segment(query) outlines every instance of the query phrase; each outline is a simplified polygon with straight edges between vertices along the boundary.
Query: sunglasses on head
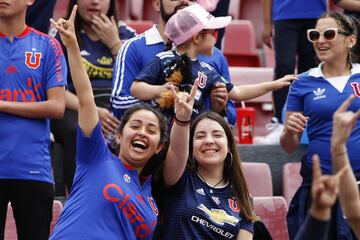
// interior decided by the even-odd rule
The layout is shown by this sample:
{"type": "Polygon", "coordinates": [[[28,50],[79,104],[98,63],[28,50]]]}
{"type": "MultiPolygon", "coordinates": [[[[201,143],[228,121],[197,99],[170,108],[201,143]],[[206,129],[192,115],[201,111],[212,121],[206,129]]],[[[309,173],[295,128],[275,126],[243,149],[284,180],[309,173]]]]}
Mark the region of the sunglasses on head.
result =
{"type": "Polygon", "coordinates": [[[308,29],[307,32],[307,37],[310,42],[314,42],[318,41],[321,35],[322,34],[325,40],[330,41],[335,40],[338,34],[349,35],[348,33],[337,28],[328,28],[323,31],[320,32],[319,30],[315,29],[308,29]]]}

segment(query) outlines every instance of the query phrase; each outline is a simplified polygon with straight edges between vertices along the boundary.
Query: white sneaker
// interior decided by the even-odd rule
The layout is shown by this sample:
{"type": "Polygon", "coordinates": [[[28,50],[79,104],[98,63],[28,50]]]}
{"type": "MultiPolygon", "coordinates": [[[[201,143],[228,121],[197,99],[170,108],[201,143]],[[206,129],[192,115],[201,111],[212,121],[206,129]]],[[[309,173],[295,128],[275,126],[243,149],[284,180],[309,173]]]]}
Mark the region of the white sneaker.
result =
{"type": "Polygon", "coordinates": [[[280,143],[280,137],[284,128],[284,125],[278,122],[277,118],[273,117],[275,118],[272,118],[272,122],[267,124],[265,126],[268,131],[271,131],[268,135],[264,136],[260,136],[254,137],[253,143],[255,144],[272,145],[279,145],[280,143]]]}

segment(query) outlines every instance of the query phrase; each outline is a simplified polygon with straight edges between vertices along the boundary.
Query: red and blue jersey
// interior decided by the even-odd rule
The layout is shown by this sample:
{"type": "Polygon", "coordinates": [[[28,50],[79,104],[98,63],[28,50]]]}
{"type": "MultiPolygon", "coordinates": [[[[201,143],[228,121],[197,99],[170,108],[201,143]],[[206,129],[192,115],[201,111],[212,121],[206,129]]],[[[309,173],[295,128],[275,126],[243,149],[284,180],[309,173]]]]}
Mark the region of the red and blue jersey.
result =
{"type": "MultiPolygon", "coordinates": [[[[306,162],[303,162],[303,168],[312,169],[312,161],[311,159],[313,154],[319,154],[321,162],[321,167],[324,173],[328,174],[332,173],[331,149],[332,119],[333,114],[344,101],[352,94],[357,96],[348,109],[355,112],[360,109],[360,64],[354,64],[351,71],[351,75],[346,77],[341,77],[334,79],[333,84],[331,79],[325,79],[320,66],[298,76],[298,80],[291,85],[287,101],[287,112],[300,112],[309,117],[307,128],[309,140],[308,151],[306,162]],[[338,85],[341,81],[343,84],[338,85]]],[[[355,175],[360,179],[360,119],[358,119],[356,125],[351,134],[347,143],[349,158],[355,175]]],[[[302,171],[303,175],[305,179],[311,179],[312,171],[302,171]]]]}
{"type": "Polygon", "coordinates": [[[141,185],[137,170],[133,169],[126,165],[117,157],[112,154],[108,149],[101,131],[101,125],[98,123],[90,137],[85,137],[79,127],[77,131],[77,166],[71,193],[66,203],[63,211],[50,239],[65,239],[69,240],[86,239],[152,239],[153,233],[157,222],[158,208],[151,194],[151,177],[148,177],[145,182],[141,185]]]}
{"type": "Polygon", "coordinates": [[[194,172],[186,169],[178,182],[172,187],[166,189],[162,194],[164,204],[164,208],[161,230],[157,234],[162,239],[237,239],[240,230],[242,229],[253,233],[253,223],[247,220],[241,215],[240,210],[241,206],[237,204],[230,184],[219,188],[213,188],[208,185],[194,172]]]}
{"type": "MultiPolygon", "coordinates": [[[[194,105],[192,118],[194,119],[197,115],[204,111],[205,111],[204,106],[206,99],[210,98],[210,93],[216,82],[222,82],[226,84],[226,87],[229,93],[233,87],[232,83],[228,81],[222,77],[215,71],[213,67],[206,63],[198,60],[192,60],[190,64],[191,64],[192,72],[191,81],[187,83],[182,82],[179,86],[181,88],[182,85],[191,85],[186,88],[189,90],[193,84],[196,79],[199,79],[198,88],[194,100],[194,105]]],[[[151,60],[135,79],[137,81],[145,82],[151,85],[162,85],[166,83],[166,72],[168,68],[171,68],[171,63],[178,61],[177,59],[181,59],[181,56],[174,51],[166,51],[158,54],[151,60]]],[[[162,110],[162,113],[170,120],[174,119],[175,113],[173,108],[168,110],[162,110]]],[[[158,107],[157,99],[151,101],[154,106],[158,107]]]]}
{"type": "MultiPolygon", "coordinates": [[[[62,50],[57,40],[35,30],[27,26],[23,33],[14,37],[13,42],[6,36],[0,33],[0,100],[4,101],[21,102],[38,102],[47,100],[47,90],[55,87],[64,86],[66,82],[67,69],[62,50]]],[[[50,134],[49,119],[33,119],[21,117],[5,113],[0,111],[0,179],[38,180],[53,183],[52,176],[49,150],[50,140],[50,134]]]]}

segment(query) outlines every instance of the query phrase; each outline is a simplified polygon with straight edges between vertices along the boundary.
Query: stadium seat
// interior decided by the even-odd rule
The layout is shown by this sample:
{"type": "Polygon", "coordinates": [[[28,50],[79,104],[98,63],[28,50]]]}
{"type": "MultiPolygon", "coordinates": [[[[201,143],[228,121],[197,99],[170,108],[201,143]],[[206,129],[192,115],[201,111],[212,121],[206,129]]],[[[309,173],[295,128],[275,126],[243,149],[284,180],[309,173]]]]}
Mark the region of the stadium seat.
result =
{"type": "Polygon", "coordinates": [[[239,19],[240,5],[241,0],[231,0],[230,3],[228,13],[233,19],[239,19]]]}
{"type": "Polygon", "coordinates": [[[130,21],[125,21],[126,24],[135,30],[137,34],[140,34],[147,30],[153,26],[154,22],[150,21],[142,20],[128,20],[130,21]]]}
{"type": "Polygon", "coordinates": [[[255,213],[259,216],[261,221],[265,224],[271,234],[273,239],[280,240],[288,240],[288,234],[286,220],[287,209],[287,205],[285,199],[279,196],[274,196],[272,197],[254,197],[253,202],[255,213]]]}
{"type": "MultiPolygon", "coordinates": [[[[255,136],[263,136],[269,133],[267,129],[266,131],[265,125],[270,122],[273,116],[272,107],[272,93],[270,92],[262,96],[246,101],[246,106],[250,107],[254,107],[256,109],[254,131],[255,136]]],[[[273,77],[273,69],[269,68],[257,67],[259,68],[251,67],[229,67],[230,77],[233,84],[237,85],[246,84],[254,84],[267,81],[272,81],[273,77]]],[[[237,102],[236,107],[242,107],[237,102]]]]}
{"type": "Polygon", "coordinates": [[[158,15],[155,11],[152,4],[152,1],[146,0],[144,0],[143,6],[142,19],[145,20],[149,21],[158,22],[158,15]]]}
{"type": "Polygon", "coordinates": [[[253,197],[268,196],[273,196],[273,191],[272,178],[270,168],[268,164],[266,163],[244,162],[242,162],[242,167],[245,177],[250,193],[253,197]]]}
{"type": "MultiPolygon", "coordinates": [[[[6,223],[5,228],[4,239],[9,240],[18,240],[17,236],[15,220],[13,216],[13,212],[10,202],[8,205],[6,223]]],[[[50,235],[54,228],[63,209],[63,206],[61,202],[57,200],[53,200],[53,215],[50,227],[50,235]]]]}
{"type": "Polygon", "coordinates": [[[129,18],[130,4],[130,0],[117,0],[117,11],[118,19],[121,20],[125,20],[129,18]]]}
{"type": "MultiPolygon", "coordinates": [[[[133,20],[143,20],[143,12],[144,0],[135,0],[131,0],[130,3],[129,12],[130,10],[130,19],[133,20]]],[[[149,1],[147,0],[145,0],[145,1],[149,1]]]]}
{"type": "Polygon", "coordinates": [[[69,0],[64,0],[60,1],[57,1],[55,7],[53,15],[53,18],[55,21],[61,17],[65,17],[66,13],[69,0]]]}
{"type": "Polygon", "coordinates": [[[257,52],[255,44],[255,39],[254,28],[252,24],[249,20],[233,20],[226,28],[223,41],[223,52],[228,61],[230,67],[231,66],[256,67],[260,67],[260,58],[257,52]]]}
{"type": "Polygon", "coordinates": [[[300,162],[297,162],[293,163],[288,163],[284,164],[283,169],[283,196],[289,206],[290,202],[298,188],[299,188],[302,182],[302,178],[300,174],[301,163],[300,162]]]}

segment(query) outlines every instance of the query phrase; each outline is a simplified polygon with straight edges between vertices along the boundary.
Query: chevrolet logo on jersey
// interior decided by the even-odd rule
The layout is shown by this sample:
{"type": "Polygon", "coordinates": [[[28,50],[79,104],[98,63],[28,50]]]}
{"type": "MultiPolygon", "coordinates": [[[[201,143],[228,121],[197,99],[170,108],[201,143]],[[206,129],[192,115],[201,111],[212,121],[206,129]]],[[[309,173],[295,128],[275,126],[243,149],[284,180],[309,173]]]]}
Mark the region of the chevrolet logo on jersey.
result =
{"type": "Polygon", "coordinates": [[[233,226],[237,226],[235,225],[240,221],[236,217],[229,215],[223,210],[221,209],[213,209],[209,210],[207,207],[202,204],[200,204],[197,208],[201,210],[207,214],[212,221],[218,224],[223,225],[225,224],[223,223],[227,223],[233,226]]]}

